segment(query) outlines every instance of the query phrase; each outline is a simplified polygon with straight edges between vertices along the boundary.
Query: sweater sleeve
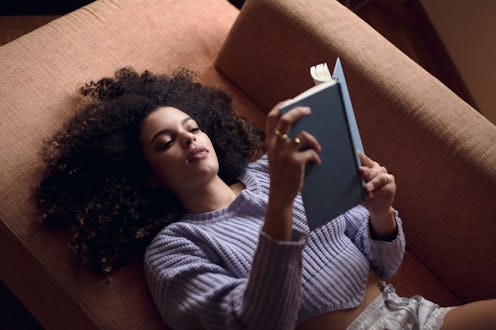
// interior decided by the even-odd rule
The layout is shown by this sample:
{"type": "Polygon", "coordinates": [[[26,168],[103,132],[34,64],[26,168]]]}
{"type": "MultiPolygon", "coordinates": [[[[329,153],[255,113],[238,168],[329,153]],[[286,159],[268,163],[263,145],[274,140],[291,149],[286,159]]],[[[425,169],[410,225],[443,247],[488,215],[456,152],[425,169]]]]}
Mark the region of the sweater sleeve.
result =
{"type": "Polygon", "coordinates": [[[238,329],[242,328],[257,329],[287,329],[294,328],[298,313],[301,282],[302,252],[307,239],[295,230],[293,242],[276,242],[263,232],[260,233],[258,245],[255,253],[249,278],[239,278],[234,276],[219,264],[212,262],[209,256],[201,246],[183,237],[175,237],[159,234],[146,251],[144,263],[145,275],[151,293],[165,323],[174,328],[195,328],[238,329]]]}
{"type": "Polygon", "coordinates": [[[394,275],[399,268],[402,262],[405,250],[405,238],[401,221],[396,210],[394,212],[397,229],[396,236],[390,241],[376,240],[372,237],[370,217],[366,208],[360,205],[352,209],[343,215],[346,220],[346,234],[354,243],[366,257],[369,261],[371,266],[381,278],[388,279],[394,275]]]}

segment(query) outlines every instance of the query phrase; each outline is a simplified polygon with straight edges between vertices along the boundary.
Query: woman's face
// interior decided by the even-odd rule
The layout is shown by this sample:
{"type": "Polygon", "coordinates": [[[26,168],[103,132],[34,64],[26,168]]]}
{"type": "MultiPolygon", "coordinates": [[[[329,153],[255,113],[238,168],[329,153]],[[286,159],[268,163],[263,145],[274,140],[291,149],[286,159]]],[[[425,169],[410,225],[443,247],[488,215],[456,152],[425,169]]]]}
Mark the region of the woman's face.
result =
{"type": "Polygon", "coordinates": [[[151,113],[143,122],[139,136],[144,156],[152,170],[152,183],[165,187],[180,197],[188,193],[189,189],[195,189],[207,183],[217,175],[219,168],[218,160],[212,144],[209,138],[199,127],[195,120],[181,110],[171,107],[160,107],[151,113]]]}

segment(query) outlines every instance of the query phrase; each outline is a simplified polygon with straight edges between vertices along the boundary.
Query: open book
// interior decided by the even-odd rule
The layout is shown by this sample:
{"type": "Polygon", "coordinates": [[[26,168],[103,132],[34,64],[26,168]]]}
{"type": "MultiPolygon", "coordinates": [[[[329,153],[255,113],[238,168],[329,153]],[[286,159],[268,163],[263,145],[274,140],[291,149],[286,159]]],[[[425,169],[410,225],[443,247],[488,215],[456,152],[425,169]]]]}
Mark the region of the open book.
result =
{"type": "Polygon", "coordinates": [[[363,180],[359,169],[361,165],[357,151],[364,151],[356,122],[344,75],[339,58],[338,57],[332,76],[328,73],[327,65],[312,67],[311,72],[312,77],[317,85],[304,92],[282,105],[281,114],[297,106],[307,106],[312,109],[312,113],[295,124],[289,135],[293,137],[304,130],[316,137],[322,148],[319,154],[321,161],[320,165],[308,164],[302,194],[304,205],[309,227],[312,231],[362,202],[366,197],[363,180]]]}

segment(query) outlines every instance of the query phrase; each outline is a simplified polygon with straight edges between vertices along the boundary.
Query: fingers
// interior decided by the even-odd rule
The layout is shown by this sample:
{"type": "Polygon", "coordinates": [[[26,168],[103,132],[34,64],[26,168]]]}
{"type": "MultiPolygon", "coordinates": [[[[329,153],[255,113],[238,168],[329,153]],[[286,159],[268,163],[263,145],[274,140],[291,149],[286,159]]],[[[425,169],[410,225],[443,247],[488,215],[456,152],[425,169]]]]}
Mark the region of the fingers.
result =
{"type": "Polygon", "coordinates": [[[305,131],[303,131],[298,134],[298,136],[293,139],[293,142],[297,145],[298,149],[302,149],[303,148],[307,149],[309,148],[314,150],[318,152],[320,152],[322,148],[321,147],[318,141],[314,136],[309,133],[305,131]]]}
{"type": "Polygon", "coordinates": [[[358,154],[362,163],[360,170],[366,182],[365,188],[370,197],[377,192],[388,188],[390,184],[395,184],[395,179],[393,175],[388,173],[388,169],[374,161],[363,153],[359,151],[358,154]]]}
{"type": "MultiPolygon", "coordinates": [[[[268,113],[266,125],[267,148],[269,156],[269,161],[272,160],[272,163],[279,162],[286,167],[290,163],[302,165],[311,162],[319,164],[321,160],[317,152],[321,152],[321,146],[315,137],[307,132],[301,130],[292,140],[288,135],[294,124],[304,117],[311,114],[310,107],[296,107],[282,114],[280,112],[281,102],[268,113]]],[[[304,166],[297,166],[304,170],[304,166]]]]}
{"type": "Polygon", "coordinates": [[[268,139],[272,138],[278,122],[281,116],[280,113],[280,108],[285,101],[279,103],[268,113],[266,123],[266,136],[268,139]]]}
{"type": "Polygon", "coordinates": [[[304,151],[310,149],[314,150],[319,153],[322,149],[318,141],[314,136],[309,133],[305,131],[301,131],[295,138],[291,139],[286,134],[282,134],[277,129],[275,132],[275,136],[278,142],[274,145],[280,148],[284,146],[289,146],[291,151],[304,151]]]}
{"type": "Polygon", "coordinates": [[[396,185],[395,178],[392,174],[388,173],[388,170],[361,152],[357,152],[363,166],[359,168],[366,182],[364,188],[367,194],[367,198],[364,205],[371,215],[388,214],[392,206],[396,192],[396,185]]]}
{"type": "Polygon", "coordinates": [[[358,155],[361,162],[363,166],[371,167],[371,159],[365,155],[362,151],[358,151],[358,155]]]}
{"type": "Polygon", "coordinates": [[[320,157],[315,150],[311,149],[308,149],[301,152],[300,153],[301,156],[305,164],[306,163],[312,163],[319,164],[321,163],[321,159],[320,157]]]}
{"type": "Polygon", "coordinates": [[[295,147],[296,150],[305,163],[308,162],[312,162],[320,165],[321,159],[317,152],[321,152],[321,147],[316,138],[312,135],[305,131],[301,131],[291,142],[295,147]]]}
{"type": "MultiPolygon", "coordinates": [[[[308,149],[312,149],[317,152],[321,152],[321,146],[315,137],[307,132],[303,131],[298,134],[294,139],[290,139],[288,135],[293,125],[302,118],[311,114],[311,109],[308,107],[296,107],[282,114],[280,112],[280,108],[284,102],[280,102],[268,115],[266,126],[266,134],[269,145],[278,149],[283,148],[286,150],[301,151],[308,149]],[[289,150],[285,148],[289,146],[289,150]]],[[[314,161],[321,161],[317,154],[308,157],[314,161]]]]}
{"type": "Polygon", "coordinates": [[[275,129],[279,131],[284,134],[290,133],[289,132],[294,123],[295,123],[305,116],[310,115],[311,111],[309,107],[296,107],[287,112],[282,115],[281,116],[279,121],[275,129]]]}
{"type": "Polygon", "coordinates": [[[379,175],[384,173],[388,173],[387,169],[385,167],[381,166],[377,163],[374,167],[368,167],[362,166],[361,165],[360,170],[365,180],[368,181],[372,180],[375,177],[379,175]]]}
{"type": "Polygon", "coordinates": [[[380,167],[379,163],[376,162],[360,151],[358,151],[358,155],[363,166],[365,166],[371,168],[376,167],[380,167]]]}
{"type": "Polygon", "coordinates": [[[281,115],[280,108],[284,102],[281,102],[272,109],[269,113],[267,117],[266,126],[266,135],[268,139],[272,139],[277,131],[281,134],[288,134],[293,124],[299,120],[303,117],[309,115],[311,112],[310,108],[306,107],[296,107],[285,113],[281,115]]]}
{"type": "Polygon", "coordinates": [[[360,159],[362,165],[360,168],[360,170],[365,180],[368,181],[372,180],[375,177],[379,175],[384,173],[388,173],[388,169],[383,166],[382,166],[377,162],[373,160],[360,151],[358,151],[358,155],[360,159]]]}
{"type": "Polygon", "coordinates": [[[275,198],[280,201],[292,201],[303,186],[306,166],[310,163],[314,163],[318,164],[322,161],[317,153],[321,148],[316,138],[307,132],[299,132],[292,140],[288,135],[294,124],[303,117],[309,115],[311,111],[308,107],[296,107],[281,115],[279,108],[281,104],[278,104],[268,115],[266,126],[266,140],[267,152],[269,160],[269,173],[271,180],[270,192],[271,198],[275,198]]]}
{"type": "Polygon", "coordinates": [[[394,183],[395,179],[393,175],[388,173],[381,173],[366,183],[365,187],[368,193],[372,193],[382,189],[384,187],[392,183],[394,183]]]}

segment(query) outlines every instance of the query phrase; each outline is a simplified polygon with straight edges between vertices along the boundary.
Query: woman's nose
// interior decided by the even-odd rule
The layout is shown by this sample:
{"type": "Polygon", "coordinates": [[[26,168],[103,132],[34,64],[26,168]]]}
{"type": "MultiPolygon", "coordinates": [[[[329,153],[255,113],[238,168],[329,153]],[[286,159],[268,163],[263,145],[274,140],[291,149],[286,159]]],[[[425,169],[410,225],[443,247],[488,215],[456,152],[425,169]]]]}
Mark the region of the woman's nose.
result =
{"type": "Polygon", "coordinates": [[[194,134],[190,132],[186,131],[182,134],[181,139],[181,143],[183,147],[187,147],[191,145],[192,142],[196,140],[196,138],[194,134]]]}

